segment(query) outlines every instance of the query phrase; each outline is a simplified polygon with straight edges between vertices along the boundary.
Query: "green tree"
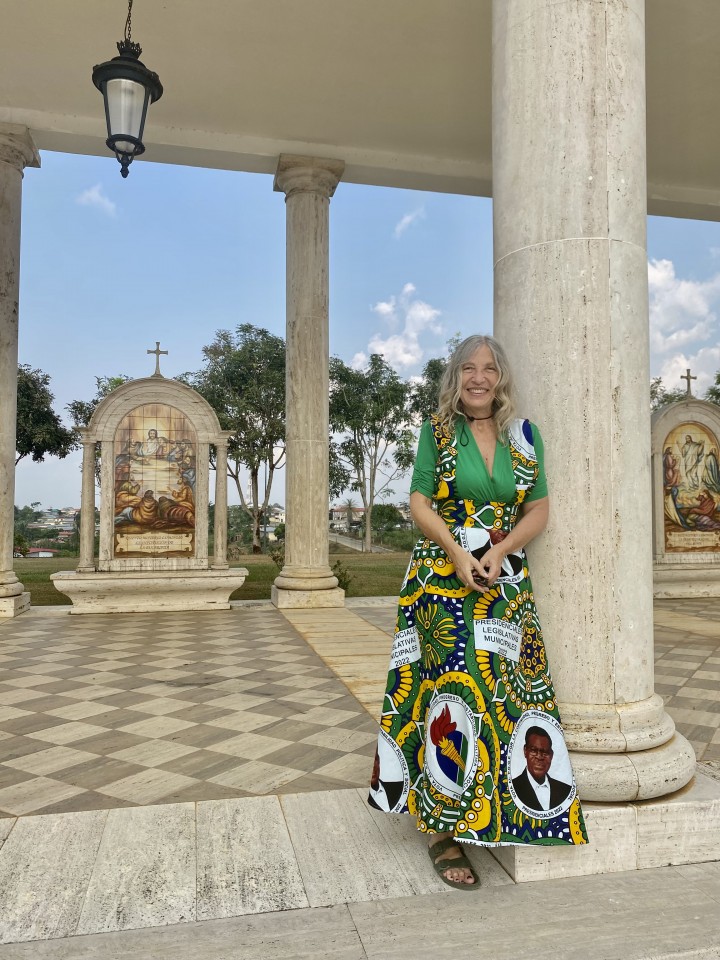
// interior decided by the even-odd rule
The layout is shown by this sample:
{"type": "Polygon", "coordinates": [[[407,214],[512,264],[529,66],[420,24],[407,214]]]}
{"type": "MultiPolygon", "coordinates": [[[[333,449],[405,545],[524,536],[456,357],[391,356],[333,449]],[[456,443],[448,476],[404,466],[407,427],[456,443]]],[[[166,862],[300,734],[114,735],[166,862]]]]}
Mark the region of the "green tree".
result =
{"type": "Polygon", "coordinates": [[[330,421],[332,430],[341,436],[336,445],[338,456],[349,477],[348,487],[360,495],[365,509],[365,546],[369,552],[372,544],[372,512],[376,500],[393,494],[391,483],[404,474],[412,464],[414,436],[410,426],[411,415],[408,407],[409,387],[380,355],[372,354],[366,370],[354,370],[337,358],[330,358],[330,421]]]}
{"type": "Polygon", "coordinates": [[[261,552],[261,528],[268,506],[275,472],[283,465],[285,454],[285,344],[283,339],[251,324],[240,324],[235,331],[218,330],[213,342],[203,348],[204,366],[200,371],[185,374],[181,379],[199,392],[215,409],[223,429],[232,431],[228,449],[228,476],[234,481],[243,509],[252,521],[252,548],[254,553],[261,552]],[[249,476],[249,497],[243,488],[242,475],[245,470],[249,476]]]}
{"type": "Polygon", "coordinates": [[[252,543],[252,518],[244,508],[240,505],[232,505],[228,507],[228,542],[233,543],[240,547],[244,545],[249,547],[252,543]]]}
{"type": "Polygon", "coordinates": [[[675,402],[682,400],[686,397],[686,390],[681,388],[677,388],[670,390],[665,387],[661,377],[656,377],[651,379],[650,390],[650,398],[651,410],[654,411],[675,402]]]}
{"type": "Polygon", "coordinates": [[[13,545],[13,553],[18,553],[24,556],[29,548],[29,542],[23,535],[15,531],[13,545]]]}
{"type": "Polygon", "coordinates": [[[374,506],[371,520],[373,532],[377,534],[381,542],[385,544],[388,534],[404,527],[405,523],[404,519],[397,507],[391,504],[379,503],[374,506]]]}
{"type": "Polygon", "coordinates": [[[343,507],[345,511],[347,531],[350,533],[354,519],[354,511],[357,506],[355,499],[349,496],[343,503],[343,507]]]}
{"type": "MultiPolygon", "coordinates": [[[[447,365],[447,357],[431,358],[423,368],[420,378],[413,382],[410,388],[409,408],[414,423],[418,426],[433,413],[438,409],[440,384],[447,365]]],[[[451,337],[447,342],[448,355],[452,354],[462,340],[462,336],[458,333],[451,337]]]]}
{"type": "Polygon", "coordinates": [[[30,544],[37,538],[38,531],[30,529],[29,525],[37,521],[42,515],[41,511],[37,509],[40,505],[39,502],[35,502],[29,506],[20,507],[14,506],[14,547],[25,554],[30,544]]]}
{"type": "Polygon", "coordinates": [[[433,358],[425,364],[420,378],[411,387],[409,406],[414,422],[419,425],[438,409],[438,404],[440,383],[448,361],[444,358],[433,358]]]}
{"type": "MultiPolygon", "coordinates": [[[[99,403],[114,390],[130,379],[127,375],[121,374],[114,376],[104,377],[95,377],[96,385],[96,394],[90,401],[77,400],[71,402],[65,407],[70,415],[74,428],[86,427],[99,403]]],[[[96,484],[100,485],[101,478],[99,450],[96,450],[95,469],[96,484]]]]}
{"type": "Polygon", "coordinates": [[[55,456],[63,460],[77,445],[77,439],[74,431],[63,426],[60,418],[52,407],[54,396],[50,389],[50,376],[42,371],[23,364],[18,366],[16,442],[16,464],[29,455],[34,462],[43,462],[46,455],[55,456]]]}
{"type": "Polygon", "coordinates": [[[68,404],[66,408],[70,414],[74,427],[84,427],[88,425],[93,414],[99,403],[112,391],[130,379],[127,375],[121,374],[115,376],[105,377],[95,377],[96,385],[96,394],[90,401],[76,400],[68,404]]]}
{"type": "Polygon", "coordinates": [[[718,371],[715,376],[715,383],[706,391],[704,399],[707,401],[720,405],[720,371],[718,371]]]}

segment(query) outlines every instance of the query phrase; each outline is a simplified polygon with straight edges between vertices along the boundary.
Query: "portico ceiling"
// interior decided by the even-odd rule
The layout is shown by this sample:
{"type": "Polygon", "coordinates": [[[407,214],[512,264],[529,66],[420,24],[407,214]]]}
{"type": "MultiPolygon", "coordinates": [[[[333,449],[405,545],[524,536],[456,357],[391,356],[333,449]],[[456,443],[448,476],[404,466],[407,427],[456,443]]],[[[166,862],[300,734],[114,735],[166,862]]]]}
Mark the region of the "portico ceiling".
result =
{"type": "MultiPolygon", "coordinates": [[[[166,94],[151,109],[145,135],[147,160],[271,173],[281,153],[310,154],[346,160],[346,181],[491,196],[491,0],[135,0],[132,36],[143,45],[143,61],[160,75],[166,94]]],[[[720,0],[646,0],[649,212],[720,220],[720,0]]],[[[102,100],[89,79],[93,64],[114,56],[127,8],[122,0],[0,0],[0,121],[28,125],[40,149],[105,155],[102,100]]]]}

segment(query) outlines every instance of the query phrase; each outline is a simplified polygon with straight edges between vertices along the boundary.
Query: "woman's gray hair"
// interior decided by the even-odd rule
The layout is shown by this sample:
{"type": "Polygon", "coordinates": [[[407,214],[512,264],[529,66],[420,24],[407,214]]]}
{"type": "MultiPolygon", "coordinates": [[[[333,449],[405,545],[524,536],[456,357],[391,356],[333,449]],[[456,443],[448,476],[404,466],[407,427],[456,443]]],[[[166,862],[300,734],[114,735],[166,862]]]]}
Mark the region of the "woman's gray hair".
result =
{"type": "Polygon", "coordinates": [[[452,429],[457,417],[465,415],[461,401],[462,383],[462,367],[480,347],[487,346],[492,354],[499,374],[492,411],[500,441],[506,444],[508,428],[515,415],[513,381],[507,356],[503,348],[493,337],[485,335],[473,335],[461,342],[449,358],[440,384],[438,413],[442,424],[452,429]]]}

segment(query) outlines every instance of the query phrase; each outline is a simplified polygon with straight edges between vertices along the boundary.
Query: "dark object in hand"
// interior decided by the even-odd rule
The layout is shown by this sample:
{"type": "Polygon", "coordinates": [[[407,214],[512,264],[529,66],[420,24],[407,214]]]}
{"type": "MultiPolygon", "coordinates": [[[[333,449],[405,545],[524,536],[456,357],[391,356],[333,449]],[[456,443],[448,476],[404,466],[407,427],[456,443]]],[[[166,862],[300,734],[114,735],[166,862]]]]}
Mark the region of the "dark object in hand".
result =
{"type": "MultiPolygon", "coordinates": [[[[493,543],[489,542],[480,547],[471,551],[471,555],[478,560],[482,560],[485,554],[488,552],[493,543]]],[[[489,585],[488,579],[473,569],[473,579],[480,587],[487,588],[489,585]]]]}

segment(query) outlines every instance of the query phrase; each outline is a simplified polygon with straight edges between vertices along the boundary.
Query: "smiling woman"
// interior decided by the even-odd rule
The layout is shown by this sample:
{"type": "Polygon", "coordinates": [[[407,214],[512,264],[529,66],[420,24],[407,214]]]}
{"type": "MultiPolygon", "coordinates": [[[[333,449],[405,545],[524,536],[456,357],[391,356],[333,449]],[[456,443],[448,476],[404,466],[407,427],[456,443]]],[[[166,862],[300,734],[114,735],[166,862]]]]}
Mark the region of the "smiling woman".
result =
{"type": "Polygon", "coordinates": [[[502,348],[492,337],[472,336],[460,344],[448,362],[440,390],[439,410],[422,427],[411,488],[411,512],[424,537],[416,544],[400,594],[398,615],[369,800],[371,805],[387,812],[413,814],[420,832],[435,836],[429,851],[437,874],[450,886],[468,890],[480,883],[456,841],[484,846],[583,844],[588,840],[567,754],[523,546],[543,531],[549,514],[542,441],[536,425],[515,417],[510,369],[502,348]]]}

